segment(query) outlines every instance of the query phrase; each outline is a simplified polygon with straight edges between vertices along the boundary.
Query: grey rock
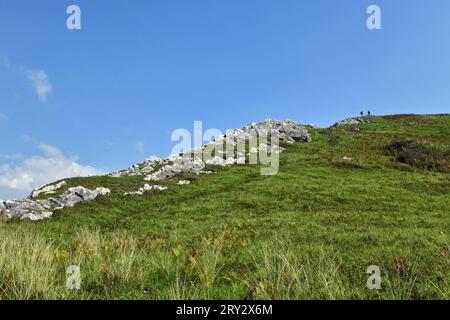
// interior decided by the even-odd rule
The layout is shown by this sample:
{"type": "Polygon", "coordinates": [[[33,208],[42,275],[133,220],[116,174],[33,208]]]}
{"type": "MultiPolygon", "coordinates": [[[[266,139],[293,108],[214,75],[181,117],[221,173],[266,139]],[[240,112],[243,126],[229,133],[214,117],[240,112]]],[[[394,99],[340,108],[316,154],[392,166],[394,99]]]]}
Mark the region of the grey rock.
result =
{"type": "MultiPolygon", "coordinates": [[[[204,174],[209,172],[203,170],[205,163],[201,164],[201,155],[207,147],[214,147],[214,145],[226,143],[231,146],[235,146],[239,142],[245,142],[256,137],[264,137],[275,136],[290,143],[301,142],[310,142],[311,138],[306,127],[292,120],[279,121],[272,119],[266,119],[260,123],[253,122],[239,129],[228,130],[226,135],[222,135],[200,147],[186,152],[194,155],[193,161],[186,161],[180,154],[172,155],[165,159],[161,159],[157,157],[153,156],[143,161],[142,163],[136,164],[127,169],[111,173],[110,176],[114,177],[144,175],[146,181],[158,181],[171,178],[180,173],[187,172],[198,174],[204,174]],[[157,165],[160,169],[156,170],[157,165]]],[[[237,156],[237,159],[226,158],[224,154],[218,154],[223,156],[204,161],[208,164],[223,166],[245,163],[245,158],[243,154],[237,156]]],[[[283,148],[272,147],[268,145],[266,149],[270,152],[282,152],[283,148]]],[[[258,147],[251,152],[258,153],[258,147]]]]}
{"type": "Polygon", "coordinates": [[[152,185],[146,184],[141,188],[140,188],[136,191],[132,192],[128,192],[124,193],[125,196],[130,195],[142,195],[147,191],[155,190],[158,191],[163,191],[167,190],[167,187],[162,186],[158,185],[152,185]]]}
{"type": "Polygon", "coordinates": [[[33,190],[30,196],[32,198],[39,196],[42,193],[49,194],[53,193],[57,190],[65,185],[66,185],[66,181],[62,181],[56,184],[45,185],[39,188],[33,190]]]}
{"type": "Polygon", "coordinates": [[[27,219],[33,221],[37,221],[47,219],[52,217],[53,213],[54,212],[48,211],[44,211],[39,214],[31,213],[24,214],[21,218],[22,219],[27,219]]]}
{"type": "MultiPolygon", "coordinates": [[[[227,166],[227,160],[223,159],[222,157],[216,156],[211,159],[205,160],[206,164],[215,165],[225,167],[223,166],[227,166]]],[[[232,158],[231,158],[232,160],[234,159],[232,158]]],[[[233,164],[232,162],[231,164],[233,164]]]]}
{"type": "Polygon", "coordinates": [[[51,198],[44,200],[32,200],[28,198],[6,201],[2,202],[0,208],[0,214],[4,215],[9,218],[16,217],[22,219],[26,219],[34,221],[50,218],[55,210],[61,209],[65,207],[73,207],[78,203],[84,201],[89,201],[94,199],[100,195],[106,195],[110,193],[110,190],[106,188],[97,188],[94,190],[90,190],[80,186],[74,188],[70,188],[60,196],[56,198],[51,198]]]}
{"type": "Polygon", "coordinates": [[[205,166],[204,162],[200,160],[192,160],[185,163],[183,163],[170,165],[166,165],[162,167],[156,172],[152,174],[145,177],[144,180],[151,181],[157,181],[162,180],[173,177],[180,173],[194,173],[198,174],[202,172],[205,166]]]}
{"type": "Polygon", "coordinates": [[[350,118],[339,121],[332,125],[331,127],[337,127],[347,125],[351,125],[366,124],[371,123],[374,121],[369,119],[361,117],[357,117],[355,118],[350,118]]]}
{"type": "Polygon", "coordinates": [[[285,140],[290,140],[310,142],[311,138],[305,126],[302,125],[292,120],[287,119],[283,121],[278,121],[270,118],[258,123],[252,123],[240,129],[231,130],[227,133],[226,138],[228,140],[232,139],[236,141],[238,140],[242,141],[257,137],[266,137],[271,135],[276,136],[280,139],[285,140]]]}
{"type": "MultiPolygon", "coordinates": [[[[239,129],[230,130],[224,135],[192,151],[194,155],[193,159],[185,159],[179,154],[163,159],[153,156],[124,170],[114,172],[108,175],[113,177],[130,176],[145,176],[144,179],[148,181],[158,181],[172,178],[181,173],[206,174],[214,173],[205,169],[205,163],[220,166],[226,166],[238,164],[245,164],[246,159],[244,152],[239,151],[235,156],[226,155],[225,152],[218,153],[221,157],[217,156],[204,162],[201,156],[206,148],[225,143],[231,146],[235,146],[240,143],[247,142],[256,137],[267,137],[267,142],[252,148],[250,152],[264,151],[274,153],[282,152],[283,148],[275,145],[271,146],[269,136],[276,137],[289,143],[301,142],[310,142],[311,138],[306,127],[292,120],[279,121],[272,119],[267,119],[258,123],[254,122],[239,129]]],[[[104,188],[98,188],[90,190],[80,186],[74,188],[70,188],[60,196],[47,199],[34,201],[31,199],[43,193],[50,194],[65,185],[65,180],[57,184],[47,185],[34,190],[28,198],[17,200],[0,202],[0,214],[9,217],[17,217],[35,221],[51,217],[54,211],[67,207],[72,207],[83,201],[90,201],[101,195],[109,194],[111,190],[104,188]]],[[[141,195],[145,192],[150,190],[165,191],[167,187],[146,184],[137,191],[125,194],[137,194],[141,195]]]]}
{"type": "Polygon", "coordinates": [[[156,166],[160,164],[168,163],[168,159],[163,160],[156,156],[151,156],[145,160],[141,163],[132,165],[130,168],[112,173],[108,175],[115,177],[126,176],[130,176],[145,175],[149,174],[154,171],[156,166]]]}

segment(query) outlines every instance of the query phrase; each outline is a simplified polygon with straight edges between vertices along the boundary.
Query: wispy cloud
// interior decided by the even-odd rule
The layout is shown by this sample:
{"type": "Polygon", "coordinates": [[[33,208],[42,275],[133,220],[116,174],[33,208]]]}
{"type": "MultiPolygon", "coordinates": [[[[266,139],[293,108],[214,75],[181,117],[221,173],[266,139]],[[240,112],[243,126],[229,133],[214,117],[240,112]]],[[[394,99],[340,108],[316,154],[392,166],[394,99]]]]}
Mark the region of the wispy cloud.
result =
{"type": "Polygon", "coordinates": [[[20,154],[4,154],[0,153],[0,160],[9,161],[13,161],[20,160],[24,158],[24,155],[20,154]]]}
{"type": "MultiPolygon", "coordinates": [[[[19,71],[23,73],[26,77],[29,82],[35,90],[38,98],[41,103],[45,103],[48,97],[52,92],[53,86],[45,70],[29,67],[25,65],[20,65],[18,68],[15,64],[11,64],[10,61],[9,56],[4,54],[0,54],[0,67],[5,68],[10,68],[14,71],[19,71]]],[[[16,99],[19,97],[18,93],[13,93],[16,99]]]]}
{"type": "MultiPolygon", "coordinates": [[[[57,180],[70,177],[97,175],[104,173],[100,170],[91,166],[78,164],[78,157],[67,156],[57,147],[45,144],[41,144],[37,146],[41,154],[24,158],[16,157],[21,160],[17,163],[13,162],[0,164],[0,198],[6,199],[23,197],[30,193],[32,189],[44,184],[57,180]]],[[[5,160],[13,160],[13,156],[1,156],[5,160]]]]}
{"type": "Polygon", "coordinates": [[[34,88],[40,102],[45,103],[49,94],[51,94],[53,87],[46,72],[44,70],[25,67],[22,67],[23,72],[25,72],[27,78],[34,88]]]}
{"type": "Polygon", "coordinates": [[[39,145],[41,144],[37,138],[31,135],[27,134],[23,134],[19,137],[26,143],[35,145],[39,145]]]}
{"type": "Polygon", "coordinates": [[[139,141],[135,143],[135,147],[136,151],[137,151],[142,154],[144,154],[145,150],[145,143],[141,141],[139,141]]]}

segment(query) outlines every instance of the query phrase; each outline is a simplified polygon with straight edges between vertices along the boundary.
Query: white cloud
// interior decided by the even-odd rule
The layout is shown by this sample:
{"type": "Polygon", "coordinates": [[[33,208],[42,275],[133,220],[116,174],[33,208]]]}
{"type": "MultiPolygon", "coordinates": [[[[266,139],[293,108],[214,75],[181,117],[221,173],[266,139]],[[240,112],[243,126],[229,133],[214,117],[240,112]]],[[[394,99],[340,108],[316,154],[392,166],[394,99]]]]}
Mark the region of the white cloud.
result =
{"type": "Polygon", "coordinates": [[[48,95],[52,92],[53,87],[49,79],[47,74],[44,70],[38,69],[34,69],[23,67],[22,66],[22,70],[26,73],[27,78],[34,87],[40,102],[45,103],[47,100],[48,95]]]}
{"type": "Polygon", "coordinates": [[[24,158],[25,157],[21,154],[4,154],[0,153],[0,160],[8,161],[19,160],[24,158]]]}
{"type": "Polygon", "coordinates": [[[80,176],[85,176],[98,175],[104,172],[91,166],[85,166],[77,163],[78,158],[65,155],[61,150],[53,146],[42,144],[38,146],[41,155],[32,156],[21,160],[17,165],[15,162],[0,164],[0,198],[7,199],[24,197],[29,194],[31,190],[41,185],[65,178],[80,176]]]}
{"type": "Polygon", "coordinates": [[[39,150],[45,155],[51,158],[60,158],[64,157],[64,156],[61,151],[57,147],[45,144],[42,144],[38,146],[39,150]]]}
{"type": "Polygon", "coordinates": [[[145,151],[145,146],[144,142],[140,141],[139,141],[135,143],[135,148],[139,153],[143,154],[145,151]]]}

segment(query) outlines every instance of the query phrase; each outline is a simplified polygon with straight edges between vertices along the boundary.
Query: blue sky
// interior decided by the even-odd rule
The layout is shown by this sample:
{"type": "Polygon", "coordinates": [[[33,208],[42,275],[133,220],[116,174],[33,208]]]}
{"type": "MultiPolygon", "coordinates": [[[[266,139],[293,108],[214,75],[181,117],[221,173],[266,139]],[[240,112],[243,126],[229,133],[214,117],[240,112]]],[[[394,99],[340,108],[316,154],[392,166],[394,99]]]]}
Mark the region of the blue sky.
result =
{"type": "Polygon", "coordinates": [[[170,141],[171,132],[177,128],[193,129],[193,120],[202,120],[205,128],[233,128],[269,117],[280,119],[291,118],[300,122],[327,126],[340,119],[358,114],[360,110],[370,109],[375,114],[410,113],[441,113],[450,111],[450,0],[413,1],[313,0],[238,0],[119,1],[93,0],[49,1],[0,0],[0,198],[23,195],[29,187],[65,175],[105,172],[126,167],[151,155],[167,156],[175,143],[170,141]],[[79,5],[82,13],[82,30],[66,29],[66,8],[71,4],[79,5]],[[380,5],[382,14],[382,30],[368,30],[366,8],[371,4],[380,5]],[[54,170],[55,162],[61,170],[54,170]],[[44,168],[37,179],[39,168],[44,168]]]}

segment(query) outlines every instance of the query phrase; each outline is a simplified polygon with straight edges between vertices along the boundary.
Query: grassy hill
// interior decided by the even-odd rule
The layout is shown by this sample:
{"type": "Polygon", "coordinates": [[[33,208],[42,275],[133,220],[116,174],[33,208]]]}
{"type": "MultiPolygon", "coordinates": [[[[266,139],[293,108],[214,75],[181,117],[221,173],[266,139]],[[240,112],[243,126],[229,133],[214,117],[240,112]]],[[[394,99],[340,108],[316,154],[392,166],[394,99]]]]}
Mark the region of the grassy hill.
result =
{"type": "Polygon", "coordinates": [[[193,182],[189,185],[176,185],[179,178],[159,183],[170,187],[166,192],[151,191],[141,196],[123,196],[124,192],[135,191],[144,184],[143,177],[98,177],[65,179],[68,183],[59,193],[78,184],[91,189],[100,186],[110,188],[113,194],[57,212],[52,219],[36,222],[5,220],[0,222],[0,299],[35,298],[54,299],[302,299],[448,299],[450,294],[450,166],[450,115],[396,115],[371,118],[375,123],[339,127],[332,129],[309,128],[313,141],[284,146],[288,149],[280,155],[280,172],[274,176],[260,176],[259,166],[210,167],[216,174],[200,176],[183,175],[193,182]],[[66,290],[66,266],[79,263],[83,282],[80,290],[66,290]],[[366,268],[377,264],[381,269],[381,290],[368,290],[366,268]]]}

